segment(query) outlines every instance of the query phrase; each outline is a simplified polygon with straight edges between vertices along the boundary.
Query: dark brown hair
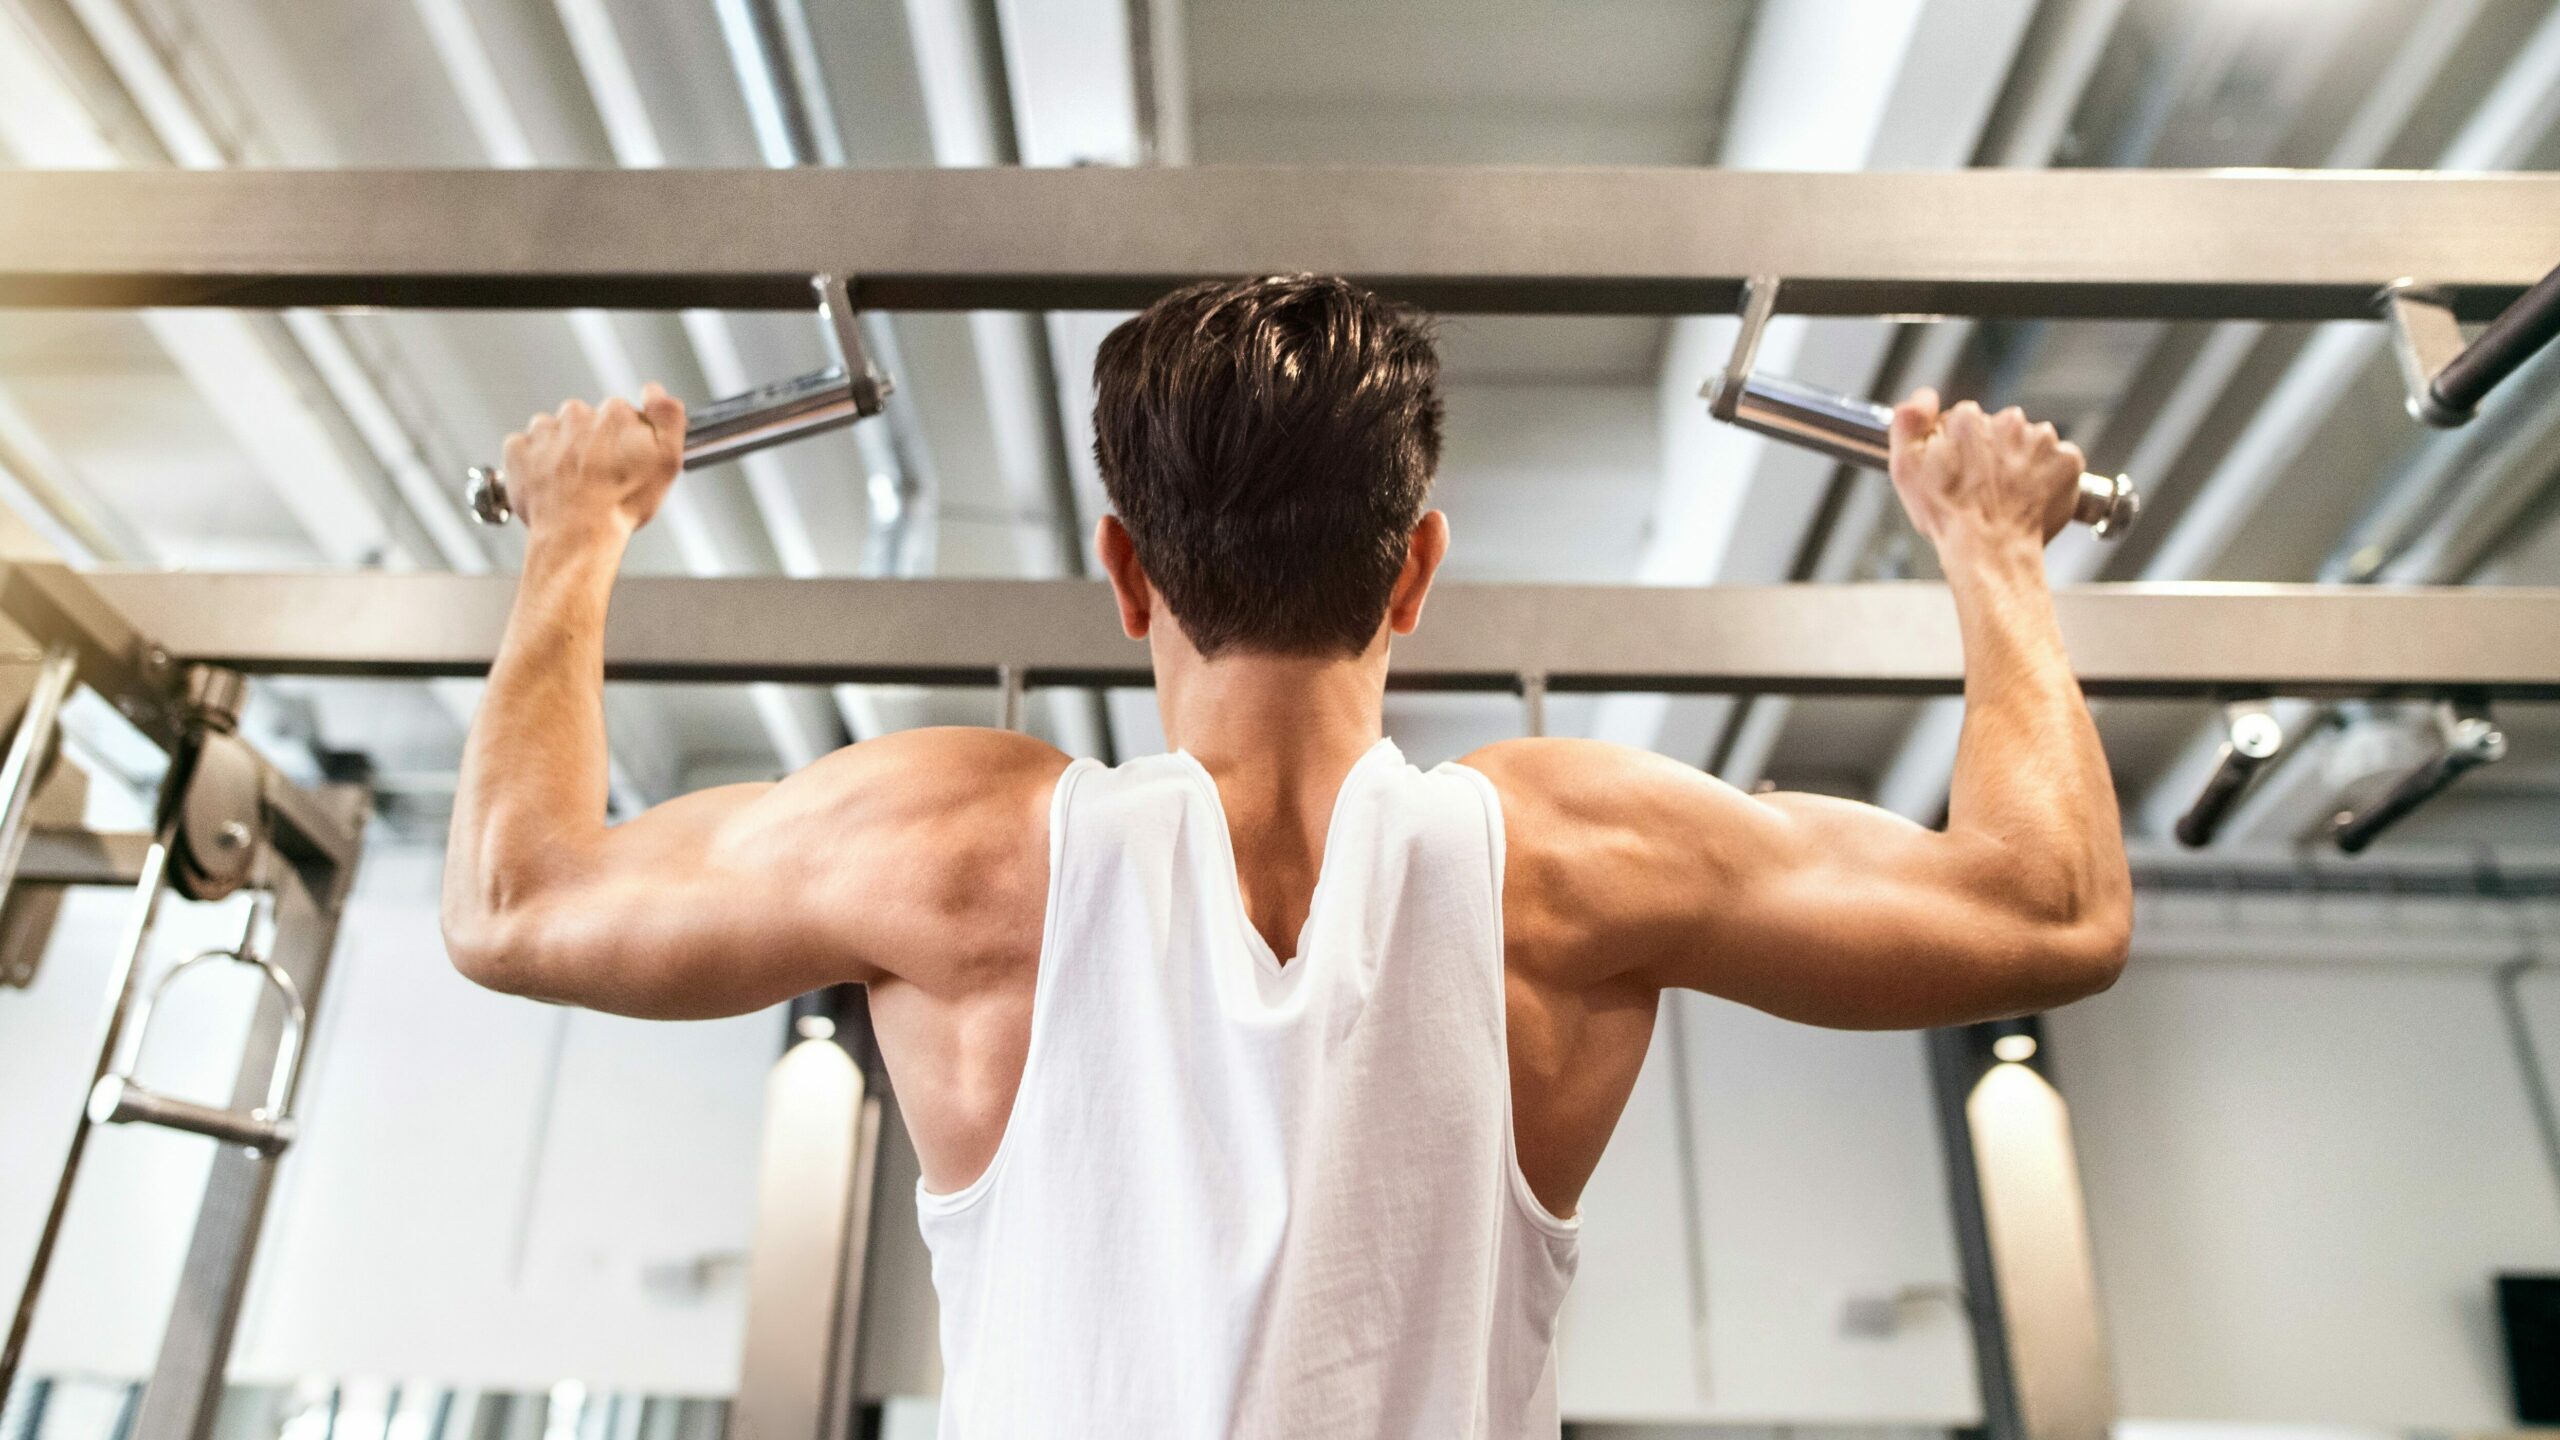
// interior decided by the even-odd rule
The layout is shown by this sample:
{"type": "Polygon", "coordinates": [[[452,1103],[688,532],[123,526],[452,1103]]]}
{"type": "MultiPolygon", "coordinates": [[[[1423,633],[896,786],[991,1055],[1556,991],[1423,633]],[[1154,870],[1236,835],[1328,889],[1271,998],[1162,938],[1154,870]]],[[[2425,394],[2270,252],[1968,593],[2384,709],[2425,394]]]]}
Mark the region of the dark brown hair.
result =
{"type": "Polygon", "coordinates": [[[1110,332],[1096,360],[1095,452],[1110,500],[1133,539],[1137,558],[1194,646],[1206,656],[1231,648],[1287,654],[1360,653],[1380,626],[1438,463],[1442,414],[1435,343],[1428,317],[1337,278],[1289,275],[1193,285],[1171,293],[1110,332]]]}

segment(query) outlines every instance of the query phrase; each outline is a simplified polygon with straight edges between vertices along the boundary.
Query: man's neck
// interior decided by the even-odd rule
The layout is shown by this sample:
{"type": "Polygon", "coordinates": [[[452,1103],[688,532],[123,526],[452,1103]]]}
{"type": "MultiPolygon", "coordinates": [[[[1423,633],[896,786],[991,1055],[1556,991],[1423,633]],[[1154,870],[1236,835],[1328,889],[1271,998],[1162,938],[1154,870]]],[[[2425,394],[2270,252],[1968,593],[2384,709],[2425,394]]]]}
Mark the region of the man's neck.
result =
{"type": "Polygon", "coordinates": [[[1363,656],[1311,657],[1234,653],[1207,660],[1180,643],[1157,649],[1159,707],[1168,746],[1189,752],[1224,783],[1231,777],[1250,787],[1330,786],[1383,734],[1384,643],[1363,656]]]}

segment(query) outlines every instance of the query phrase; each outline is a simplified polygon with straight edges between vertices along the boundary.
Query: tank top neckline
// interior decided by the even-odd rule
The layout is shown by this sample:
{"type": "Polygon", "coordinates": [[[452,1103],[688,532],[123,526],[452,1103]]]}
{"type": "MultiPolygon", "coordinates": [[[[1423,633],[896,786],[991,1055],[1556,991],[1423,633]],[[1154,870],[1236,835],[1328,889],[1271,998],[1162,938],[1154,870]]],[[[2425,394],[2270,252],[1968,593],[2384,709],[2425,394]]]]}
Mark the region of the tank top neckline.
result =
{"type": "Polygon", "coordinates": [[[1381,736],[1356,759],[1336,787],[1307,912],[1288,958],[1283,960],[1256,926],[1246,908],[1231,826],[1214,776],[1189,750],[1178,748],[1170,752],[1201,788],[1216,822],[1215,831],[1225,868],[1224,896],[1234,924],[1256,966],[1275,978],[1303,972],[1308,966],[1308,938],[1324,908],[1333,880],[1340,832],[1354,787],[1383,755],[1401,761],[1401,753],[1389,737],[1381,736]]]}

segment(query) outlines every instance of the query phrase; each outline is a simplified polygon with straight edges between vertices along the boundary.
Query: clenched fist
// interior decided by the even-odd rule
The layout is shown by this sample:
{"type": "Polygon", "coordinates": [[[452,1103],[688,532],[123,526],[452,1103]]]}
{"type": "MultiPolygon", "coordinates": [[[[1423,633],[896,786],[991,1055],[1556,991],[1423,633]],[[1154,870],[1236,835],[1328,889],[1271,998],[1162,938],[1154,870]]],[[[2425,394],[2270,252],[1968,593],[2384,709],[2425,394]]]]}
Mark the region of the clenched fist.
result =
{"type": "Polygon", "coordinates": [[[646,387],[639,407],[617,396],[597,408],[572,398],[552,413],[534,415],[523,430],[506,437],[503,464],[512,503],[532,533],[604,525],[629,535],[652,518],[681,467],[686,423],[684,406],[653,382],[646,387]]]}
{"type": "Polygon", "coordinates": [[[1969,400],[1942,411],[1935,391],[1924,387],[1894,409],[1889,474],[1916,529],[1933,542],[2029,534],[2040,544],[2053,538],[2072,518],[2086,459],[2078,446],[2060,440],[2051,423],[2030,423],[2016,406],[1989,415],[1969,400]]]}

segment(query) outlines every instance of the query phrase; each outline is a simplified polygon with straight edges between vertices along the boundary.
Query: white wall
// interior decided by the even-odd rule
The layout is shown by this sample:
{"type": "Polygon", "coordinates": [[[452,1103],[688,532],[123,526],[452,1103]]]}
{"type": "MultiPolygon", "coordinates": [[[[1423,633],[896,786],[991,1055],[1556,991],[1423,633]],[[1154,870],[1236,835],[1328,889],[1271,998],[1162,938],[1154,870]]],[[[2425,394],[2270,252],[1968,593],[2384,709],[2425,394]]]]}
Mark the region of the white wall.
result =
{"type": "MultiPolygon", "coordinates": [[[[2468,1429],[2509,1423],[2489,1278],[2500,1268],[2560,1268],[2560,1208],[2485,968],[2282,963],[2146,964],[2139,958],[2116,990],[2054,1018],[2057,1078],[2074,1109],[2124,1412],[2130,1416],[2468,1429]]],[[[2525,988],[2545,1054],[2560,1058],[2560,986],[2534,979],[2525,988]]]]}
{"type": "MultiPolygon", "coordinates": [[[[2075,1115],[2126,1414],[2149,1419],[2485,1428],[2505,1416],[2487,1277],[2497,1267],[2560,1267],[2560,1213],[2481,966],[2338,964],[2307,926],[2296,961],[2272,962],[2265,934],[2248,936],[2246,963],[2201,963],[2193,936],[2142,959],[2115,992],[2053,1018],[2052,1056],[2075,1115]]],[[[302,1143],[289,1159],[238,1355],[244,1379],[371,1375],[529,1389],[572,1377],[600,1390],[719,1394],[734,1381],[741,1302],[733,1258],[748,1240],[761,1080],[780,1040],[773,1016],[673,1027],[562,1012],[475,991],[445,966],[435,937],[432,855],[384,848],[370,858],[324,1011],[302,1143]],[[536,1163],[544,1075],[560,1042],[558,1098],[536,1163]]],[[[1569,1414],[1612,1422],[1955,1426],[1975,1414],[1966,1333],[1946,1304],[1918,1303],[1891,1338],[1852,1338],[1839,1323],[1848,1299],[1952,1284],[1955,1270],[1921,1048],[1915,1036],[1820,1033],[1695,997],[1687,1007],[1690,1111],[1705,1245],[1705,1334],[1693,1333],[1671,1050],[1659,1044],[1588,1196],[1582,1277],[1567,1310],[1561,1369],[1569,1414]]],[[[148,1366],[203,1178],[206,1142],[146,1130],[99,1135],[35,1340],[37,1370],[131,1375],[148,1366]]],[[[0,1288],[23,1266],[82,1084],[122,896],[77,894],[38,987],[0,1000],[0,1288]]],[[[931,1388],[931,1307],[904,1197],[912,1171],[891,1169],[866,1374],[931,1388]]],[[[151,1076],[171,1089],[218,1094],[235,1054],[246,987],[209,985],[205,1007],[175,1013],[151,1076]]],[[[231,938],[238,911],[172,909],[158,952],[231,938]]],[[[2548,1053],[2560,1058],[2560,985],[2527,986],[2548,1053]]]]}
{"type": "Polygon", "coordinates": [[[1916,1035],[1854,1035],[1791,1025],[1706,997],[1678,997],[1688,1011],[1688,1056],[1704,1238],[1707,1325],[1702,1345],[1693,1342],[1670,1048],[1662,1028],[1616,1138],[1586,1196],[1582,1270],[1567,1306],[1559,1365],[1566,1413],[1582,1419],[1964,1424],[1979,1418],[1967,1332],[1948,1307],[1921,1305],[1891,1338],[1850,1338],[1839,1322],[1850,1297],[1953,1285],[1956,1265],[1922,1050],[1916,1035]]]}
{"type": "MultiPolygon", "coordinates": [[[[147,1368],[172,1293],[211,1153],[209,1142],[156,1130],[101,1132],[92,1142],[56,1256],[26,1362],[31,1370],[134,1375],[147,1368]]],[[[0,1298],[14,1302],[59,1175],[62,1153],[85,1099],[102,1015],[106,971],[120,939],[128,897],[122,892],[83,890],[68,894],[36,983],[24,992],[0,991],[0,1298]]],[[[172,995],[142,1079],[172,1093],[200,1097],[227,1096],[254,990],[239,973],[194,976],[172,995]]],[[[198,949],[236,941],[247,906],[237,902],[216,907],[168,906],[150,956],[155,964],[173,963],[198,949]]]]}
{"type": "MultiPolygon", "coordinates": [[[[719,1394],[734,1384],[741,1310],[734,1264],[748,1240],[762,1075],[781,1042],[773,1015],[696,1025],[652,1025],[508,1000],[470,987],[445,964],[434,920],[434,855],[378,847],[368,858],[322,1008],[301,1140],[287,1158],[234,1364],[240,1379],[382,1375],[524,1389],[574,1377],[599,1390],[719,1394]],[[564,1039],[546,1145],[535,1163],[543,1081],[555,1039],[564,1039]],[[716,1263],[700,1290],[669,1281],[705,1257],[716,1263]]],[[[138,1375],[149,1367],[201,1188],[209,1141],[122,1128],[96,1134],[29,1357],[34,1371],[138,1375]]],[[[121,896],[75,894],[36,990],[0,997],[0,1263],[10,1294],[33,1241],[85,1077],[121,896]]],[[[156,1077],[189,1094],[223,1095],[241,1027],[237,1005],[171,1013],[156,1077]]],[[[182,905],[169,909],[163,951],[208,926],[182,905]]],[[[212,925],[212,940],[236,935],[236,922],[212,925]]]]}

